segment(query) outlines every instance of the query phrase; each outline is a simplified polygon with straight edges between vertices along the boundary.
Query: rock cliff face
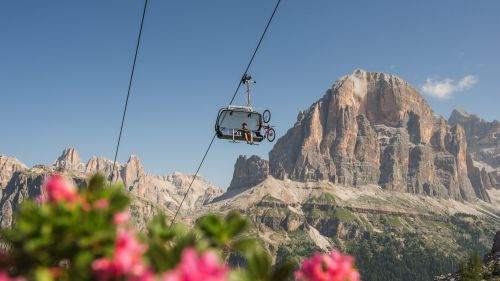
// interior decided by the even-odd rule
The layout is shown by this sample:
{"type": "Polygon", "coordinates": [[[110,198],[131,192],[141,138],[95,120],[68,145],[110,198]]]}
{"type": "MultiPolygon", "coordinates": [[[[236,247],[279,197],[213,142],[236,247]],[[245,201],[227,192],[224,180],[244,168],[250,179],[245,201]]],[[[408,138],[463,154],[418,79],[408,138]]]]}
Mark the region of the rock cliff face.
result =
{"type": "Polygon", "coordinates": [[[7,184],[15,173],[21,172],[27,169],[28,169],[28,167],[13,157],[9,157],[2,155],[0,155],[0,199],[1,197],[1,191],[5,188],[7,184]]]}
{"type": "MultiPolygon", "coordinates": [[[[151,175],[145,171],[139,158],[133,155],[129,159],[125,165],[117,163],[114,174],[111,176],[113,161],[96,157],[91,157],[87,164],[83,164],[75,149],[71,148],[64,150],[61,156],[51,166],[39,165],[29,168],[14,158],[4,156],[0,156],[0,227],[10,226],[13,221],[13,215],[19,204],[26,198],[35,198],[41,194],[41,188],[49,175],[56,173],[61,173],[72,177],[77,184],[83,183],[89,175],[100,171],[114,181],[122,181],[126,188],[135,198],[133,209],[141,219],[146,219],[152,215],[159,209],[167,213],[175,211],[187,190],[193,177],[179,173],[161,176],[151,175]]],[[[182,207],[181,215],[196,210],[216,197],[222,194],[221,189],[205,181],[201,177],[197,177],[182,207]]]]}
{"type": "Polygon", "coordinates": [[[370,184],[380,185],[383,189],[461,200],[469,200],[476,197],[488,201],[482,186],[473,186],[469,178],[467,162],[467,145],[466,134],[460,125],[450,126],[445,119],[436,115],[424,99],[410,84],[395,76],[388,74],[355,70],[352,74],[341,78],[326,92],[325,96],[299,115],[296,123],[276,144],[269,154],[270,174],[279,179],[289,179],[299,181],[329,181],[336,184],[355,186],[370,184]]]}
{"type": "Polygon", "coordinates": [[[65,148],[61,156],[54,162],[53,166],[57,168],[68,170],[81,170],[84,166],[76,149],[72,148],[65,148]]]}
{"type": "Polygon", "coordinates": [[[114,172],[113,171],[113,161],[107,159],[101,158],[94,156],[92,156],[87,163],[85,167],[85,173],[92,174],[97,172],[101,172],[109,177],[109,179],[116,180],[120,179],[120,171],[124,169],[124,165],[116,162],[116,166],[114,172]]]}
{"type": "Polygon", "coordinates": [[[237,160],[234,166],[233,178],[228,189],[228,191],[235,189],[242,189],[252,187],[265,180],[269,174],[269,162],[255,155],[248,158],[240,155],[237,160]]]}
{"type": "Polygon", "coordinates": [[[481,185],[487,189],[493,188],[500,189],[500,121],[489,122],[479,118],[475,115],[459,110],[454,110],[451,115],[448,121],[452,125],[459,125],[463,127],[467,137],[468,149],[471,155],[471,159],[468,164],[473,172],[476,185],[481,185]]]}

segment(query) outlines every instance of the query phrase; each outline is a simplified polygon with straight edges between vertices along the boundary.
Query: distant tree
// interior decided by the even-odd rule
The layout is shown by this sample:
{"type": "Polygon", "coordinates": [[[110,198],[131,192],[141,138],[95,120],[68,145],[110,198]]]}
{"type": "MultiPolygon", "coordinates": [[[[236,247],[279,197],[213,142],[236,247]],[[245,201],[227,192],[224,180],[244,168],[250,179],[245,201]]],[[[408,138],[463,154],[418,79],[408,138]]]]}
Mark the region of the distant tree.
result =
{"type": "Polygon", "coordinates": [[[474,253],[472,254],[471,254],[466,262],[462,262],[459,264],[458,275],[461,279],[463,281],[478,281],[482,280],[482,261],[480,256],[478,253],[474,253]]]}

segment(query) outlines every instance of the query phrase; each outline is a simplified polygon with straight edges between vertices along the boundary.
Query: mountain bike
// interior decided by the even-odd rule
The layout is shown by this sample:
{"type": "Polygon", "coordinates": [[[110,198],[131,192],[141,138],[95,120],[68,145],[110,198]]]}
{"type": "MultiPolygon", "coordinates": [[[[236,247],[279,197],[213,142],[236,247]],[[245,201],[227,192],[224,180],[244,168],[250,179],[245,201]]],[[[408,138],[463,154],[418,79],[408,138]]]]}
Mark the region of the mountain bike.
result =
{"type": "Polygon", "coordinates": [[[267,139],[269,142],[273,142],[276,136],[275,131],[272,127],[273,126],[267,125],[263,125],[262,127],[264,130],[264,138],[268,138],[267,139]]]}

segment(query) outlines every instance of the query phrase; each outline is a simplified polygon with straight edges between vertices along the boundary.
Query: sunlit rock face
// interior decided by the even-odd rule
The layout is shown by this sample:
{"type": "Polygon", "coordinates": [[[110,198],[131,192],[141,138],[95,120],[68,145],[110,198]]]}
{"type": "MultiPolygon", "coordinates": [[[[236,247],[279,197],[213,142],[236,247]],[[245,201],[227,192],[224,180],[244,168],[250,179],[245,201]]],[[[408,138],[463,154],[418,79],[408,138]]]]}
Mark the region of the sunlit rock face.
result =
{"type": "Polygon", "coordinates": [[[255,155],[248,158],[240,155],[235,163],[234,168],[233,177],[228,190],[229,191],[237,189],[242,189],[252,187],[258,184],[266,179],[269,174],[269,162],[255,155]]]}
{"type": "Polygon", "coordinates": [[[466,134],[460,125],[451,126],[444,118],[437,116],[419,93],[410,84],[399,78],[390,74],[364,71],[357,69],[352,74],[340,78],[326,93],[323,98],[311,105],[306,111],[299,113],[296,123],[276,144],[269,154],[270,174],[277,178],[301,181],[326,181],[349,186],[372,184],[380,185],[385,189],[462,200],[468,200],[478,197],[487,201],[481,186],[474,188],[469,178],[467,163],[467,143],[466,134]]]}
{"type": "Polygon", "coordinates": [[[52,165],[39,165],[29,168],[13,157],[0,155],[0,227],[8,227],[12,225],[15,212],[22,201],[28,198],[35,198],[43,193],[43,185],[49,176],[56,173],[61,174],[73,179],[76,184],[81,185],[92,175],[96,173],[102,173],[111,181],[121,181],[126,189],[134,198],[133,205],[131,209],[137,216],[145,220],[161,210],[169,215],[177,211],[180,206],[180,202],[185,199],[179,215],[195,213],[198,209],[223,193],[222,189],[198,176],[193,182],[193,176],[176,173],[164,175],[153,175],[146,172],[141,162],[137,156],[132,155],[125,164],[115,163],[108,159],[92,156],[86,164],[82,163],[77,151],[73,148],[67,148],[52,165]]]}
{"type": "Polygon", "coordinates": [[[75,148],[66,148],[63,152],[54,163],[53,166],[54,166],[61,169],[72,170],[80,170],[84,168],[84,164],[82,163],[79,155],[75,148]]]}
{"type": "Polygon", "coordinates": [[[10,157],[2,155],[0,155],[0,192],[7,184],[15,173],[21,172],[27,169],[29,168],[14,157],[10,157]]]}
{"type": "Polygon", "coordinates": [[[463,127],[467,137],[468,147],[471,157],[469,165],[474,173],[474,179],[475,185],[481,185],[488,189],[500,189],[500,122],[495,120],[491,122],[482,119],[475,115],[456,109],[452,113],[448,121],[452,126],[458,124],[463,127]]]}

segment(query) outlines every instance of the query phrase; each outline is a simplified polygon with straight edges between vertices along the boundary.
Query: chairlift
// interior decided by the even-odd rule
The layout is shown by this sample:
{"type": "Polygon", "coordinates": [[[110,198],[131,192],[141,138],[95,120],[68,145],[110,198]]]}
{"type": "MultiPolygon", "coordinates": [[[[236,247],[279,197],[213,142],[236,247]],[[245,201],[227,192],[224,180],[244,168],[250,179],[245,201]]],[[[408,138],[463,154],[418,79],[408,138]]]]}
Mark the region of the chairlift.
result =
{"type": "Polygon", "coordinates": [[[251,106],[250,95],[251,84],[257,82],[249,75],[244,75],[241,82],[247,85],[247,106],[233,105],[229,105],[220,109],[218,113],[215,128],[216,134],[219,139],[229,140],[235,142],[245,141],[248,143],[258,143],[266,139],[271,142],[274,141],[275,133],[271,126],[265,124],[271,120],[271,112],[266,109],[261,113],[257,111],[251,106]],[[265,130],[264,134],[261,134],[261,129],[265,130]]]}

